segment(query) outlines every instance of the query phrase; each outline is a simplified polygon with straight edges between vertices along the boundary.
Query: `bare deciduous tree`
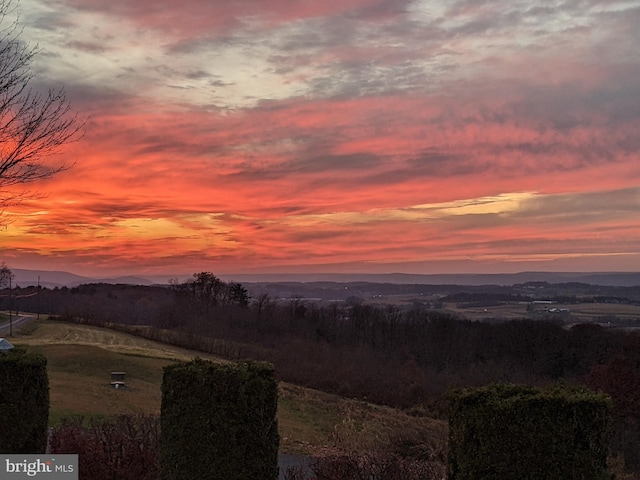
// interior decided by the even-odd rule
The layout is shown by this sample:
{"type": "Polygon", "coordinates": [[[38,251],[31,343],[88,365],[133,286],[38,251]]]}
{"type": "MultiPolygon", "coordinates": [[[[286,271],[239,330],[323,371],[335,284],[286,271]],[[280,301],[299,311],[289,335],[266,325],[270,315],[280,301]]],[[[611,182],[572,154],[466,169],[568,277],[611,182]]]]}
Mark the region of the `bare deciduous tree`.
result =
{"type": "Polygon", "coordinates": [[[12,272],[3,261],[1,264],[0,262],[0,289],[7,287],[10,283],[10,279],[14,278],[13,277],[13,273],[12,272]]]}
{"type": "Polygon", "coordinates": [[[12,0],[0,0],[0,211],[23,198],[34,195],[26,190],[16,191],[7,187],[13,187],[49,177],[68,168],[68,164],[63,162],[53,166],[44,162],[48,157],[59,152],[60,147],[81,137],[84,124],[71,109],[64,90],[49,90],[47,94],[43,94],[30,87],[33,76],[30,66],[40,48],[31,46],[20,39],[21,30],[17,20],[12,20],[11,16],[16,10],[16,3],[12,0]]]}

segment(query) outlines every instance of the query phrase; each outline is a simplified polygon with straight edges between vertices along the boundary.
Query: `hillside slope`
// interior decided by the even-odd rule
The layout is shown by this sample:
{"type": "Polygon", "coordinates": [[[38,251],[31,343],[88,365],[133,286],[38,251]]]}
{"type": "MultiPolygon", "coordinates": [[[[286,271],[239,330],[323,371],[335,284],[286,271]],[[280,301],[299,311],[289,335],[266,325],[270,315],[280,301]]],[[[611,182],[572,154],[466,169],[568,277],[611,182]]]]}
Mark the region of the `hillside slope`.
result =
{"type": "MultiPolygon", "coordinates": [[[[9,339],[14,345],[22,345],[47,356],[50,382],[51,405],[50,424],[58,424],[63,417],[74,416],[102,417],[123,414],[159,414],[161,400],[162,368],[176,361],[189,360],[197,356],[217,361],[224,360],[197,352],[171,346],[107,329],[47,320],[39,320],[9,339]],[[110,385],[112,371],[126,371],[127,389],[114,389],[110,385]]],[[[281,382],[278,415],[282,452],[318,455],[342,451],[364,451],[388,447],[402,443],[415,444],[437,454],[442,454],[446,441],[446,425],[444,421],[422,416],[411,416],[399,410],[345,398],[281,382]]]]}

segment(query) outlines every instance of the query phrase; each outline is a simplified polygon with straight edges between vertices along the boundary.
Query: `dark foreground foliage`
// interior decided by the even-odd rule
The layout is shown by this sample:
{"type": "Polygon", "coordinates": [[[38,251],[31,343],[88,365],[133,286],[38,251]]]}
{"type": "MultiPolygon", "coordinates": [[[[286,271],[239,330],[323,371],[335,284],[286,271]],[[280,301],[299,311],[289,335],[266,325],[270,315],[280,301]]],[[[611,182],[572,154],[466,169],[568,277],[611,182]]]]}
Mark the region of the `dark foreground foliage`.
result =
{"type": "Polygon", "coordinates": [[[235,364],[221,364],[199,359],[188,361],[165,366],[162,389],[161,423],[162,430],[160,479],[169,480],[205,478],[211,480],[237,480],[252,479],[275,480],[279,474],[277,465],[279,441],[276,415],[278,392],[272,365],[258,362],[242,362],[235,364]]]}
{"type": "Polygon", "coordinates": [[[0,452],[21,454],[28,453],[44,453],[47,441],[47,429],[49,410],[49,385],[47,373],[47,359],[42,355],[31,353],[17,346],[8,352],[0,353],[0,452]]]}
{"type": "Polygon", "coordinates": [[[480,322],[461,319],[439,310],[418,305],[412,307],[374,306],[355,301],[321,305],[295,298],[277,301],[265,294],[249,300],[240,287],[225,283],[210,274],[199,274],[184,286],[156,287],[93,284],[69,289],[41,290],[40,294],[21,298],[19,309],[57,314],[68,320],[116,328],[149,338],[237,360],[249,358],[272,363],[280,380],[442,418],[446,415],[445,395],[450,387],[474,387],[501,382],[541,386],[555,383],[582,384],[587,380],[591,386],[609,393],[614,400],[614,419],[613,452],[624,458],[625,468],[640,471],[638,447],[640,411],[628,407],[629,399],[637,398],[636,378],[640,375],[640,336],[636,333],[610,329],[594,324],[566,326],[561,315],[505,322],[480,322]],[[624,369],[614,368],[611,363],[616,357],[627,362],[624,369]]]}
{"type": "Polygon", "coordinates": [[[493,385],[475,389],[462,389],[452,392],[449,420],[449,445],[448,478],[452,480],[610,480],[607,464],[611,401],[607,395],[582,388],[555,387],[543,389],[517,385],[493,385]]]}
{"type": "Polygon", "coordinates": [[[123,415],[112,421],[93,419],[87,422],[80,418],[65,419],[60,427],[54,428],[50,437],[50,452],[56,454],[72,453],[79,455],[79,469],[83,479],[100,480],[158,480],[159,470],[160,420],[158,416],[146,416],[142,415],[130,416],[123,415]]]}
{"type": "Polygon", "coordinates": [[[285,480],[367,480],[371,479],[382,480],[440,480],[444,478],[444,470],[442,465],[426,460],[404,458],[396,454],[378,452],[362,455],[356,454],[324,457],[313,460],[308,467],[290,467],[285,474],[285,480]]]}
{"type": "Polygon", "coordinates": [[[623,461],[626,470],[640,472],[640,370],[638,362],[627,356],[618,356],[602,365],[595,366],[586,379],[586,383],[591,387],[608,393],[613,399],[614,403],[613,416],[613,431],[611,447],[613,452],[623,461]]]}

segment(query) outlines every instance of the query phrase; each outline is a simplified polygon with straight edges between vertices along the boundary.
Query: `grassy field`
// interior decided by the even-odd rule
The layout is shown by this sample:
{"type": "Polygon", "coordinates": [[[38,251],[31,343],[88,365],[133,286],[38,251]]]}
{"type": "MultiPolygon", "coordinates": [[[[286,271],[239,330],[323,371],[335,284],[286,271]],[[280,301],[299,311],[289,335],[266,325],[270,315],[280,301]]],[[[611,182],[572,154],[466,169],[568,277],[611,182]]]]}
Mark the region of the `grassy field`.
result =
{"type": "MultiPolygon", "coordinates": [[[[590,322],[601,322],[606,323],[613,320],[620,326],[625,326],[625,322],[640,320],[640,306],[627,304],[605,303],[596,303],[590,302],[565,304],[561,303],[528,305],[527,303],[507,302],[503,304],[491,306],[475,306],[471,307],[459,306],[453,303],[447,303],[443,311],[470,320],[482,320],[487,319],[510,320],[530,318],[538,319],[546,315],[553,315],[547,310],[555,308],[569,310],[561,315],[557,311],[555,315],[569,323],[590,322]],[[533,307],[533,312],[527,309],[533,307]]],[[[367,299],[365,303],[372,305],[385,306],[385,305],[406,306],[412,304],[416,299],[421,300],[421,296],[402,294],[400,295],[382,295],[374,299],[367,299]]]]}
{"type": "Polygon", "coordinates": [[[593,322],[608,321],[615,317],[619,323],[640,319],[640,306],[624,304],[604,303],[587,303],[565,304],[561,303],[547,304],[533,304],[533,311],[527,311],[528,304],[518,303],[506,303],[498,306],[460,308],[450,304],[446,308],[451,312],[472,320],[478,320],[486,318],[505,319],[539,318],[545,315],[551,314],[550,309],[566,309],[566,313],[558,316],[569,323],[574,322],[593,322]]]}
{"type": "MultiPolygon", "coordinates": [[[[50,385],[50,424],[57,425],[66,416],[106,417],[122,414],[156,414],[160,410],[163,367],[176,361],[189,360],[196,356],[216,361],[221,359],[106,329],[45,320],[41,320],[28,326],[9,340],[16,345],[22,345],[47,356],[50,385]],[[110,384],[112,371],[126,371],[127,389],[113,389],[110,384]]],[[[395,444],[417,445],[435,454],[442,454],[446,440],[446,422],[422,416],[411,416],[401,411],[324,393],[285,383],[280,383],[278,416],[282,452],[318,455],[340,451],[365,451],[395,444]]]]}

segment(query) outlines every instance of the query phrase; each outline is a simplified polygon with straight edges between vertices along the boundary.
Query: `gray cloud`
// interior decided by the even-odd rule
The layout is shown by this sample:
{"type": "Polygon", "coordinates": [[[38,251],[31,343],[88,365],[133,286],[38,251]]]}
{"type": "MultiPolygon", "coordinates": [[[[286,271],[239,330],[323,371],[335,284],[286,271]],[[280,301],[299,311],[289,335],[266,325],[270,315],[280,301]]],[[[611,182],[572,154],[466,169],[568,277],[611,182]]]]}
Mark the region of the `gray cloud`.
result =
{"type": "MultiPolygon", "coordinates": [[[[248,162],[241,166],[239,171],[223,176],[237,181],[264,181],[292,177],[297,177],[301,175],[314,175],[323,174],[330,175],[337,183],[345,179],[344,175],[350,172],[365,172],[379,166],[382,158],[370,153],[358,153],[360,154],[336,155],[327,154],[319,156],[311,156],[293,159],[279,164],[262,167],[258,167],[250,162],[248,162]]],[[[325,182],[326,178],[319,182],[325,182]]]]}

